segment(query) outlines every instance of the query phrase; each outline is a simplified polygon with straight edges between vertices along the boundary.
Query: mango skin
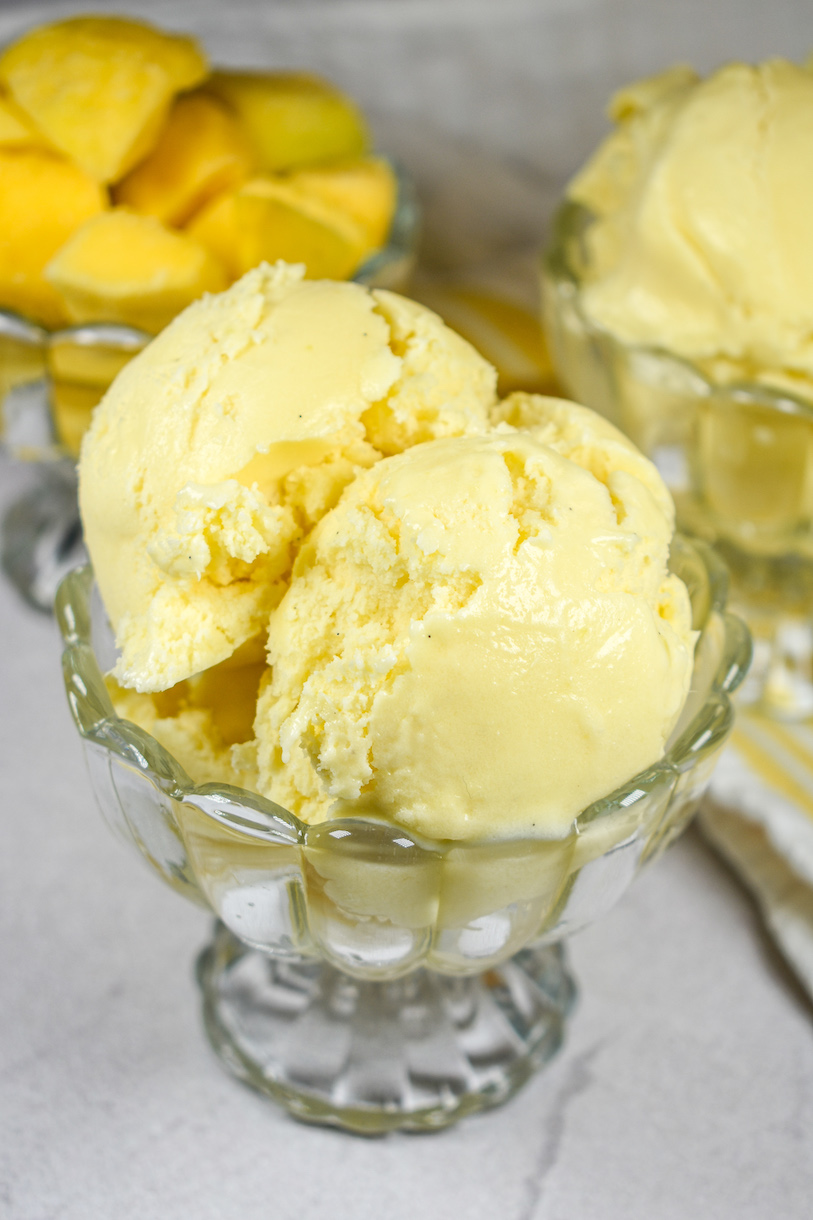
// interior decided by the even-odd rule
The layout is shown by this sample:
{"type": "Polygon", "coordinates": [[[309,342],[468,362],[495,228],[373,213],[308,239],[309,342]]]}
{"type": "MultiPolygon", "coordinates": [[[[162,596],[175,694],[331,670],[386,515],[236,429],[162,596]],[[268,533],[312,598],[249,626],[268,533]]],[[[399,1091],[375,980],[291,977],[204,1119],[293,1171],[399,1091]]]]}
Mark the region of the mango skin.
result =
{"type": "Polygon", "coordinates": [[[248,177],[252,163],[248,142],[236,120],[225,106],[215,98],[199,91],[176,99],[164,129],[154,150],[126,176],[114,190],[114,201],[173,226],[182,226],[213,196],[240,183],[248,177]]]}
{"type": "Polygon", "coordinates": [[[227,103],[236,114],[250,142],[258,171],[272,173],[293,169],[300,166],[357,158],[366,152],[370,143],[369,131],[361,112],[348,97],[327,82],[306,73],[215,72],[206,84],[207,90],[227,103]]]}
{"type": "Polygon", "coordinates": [[[110,17],[78,17],[35,29],[8,48],[0,58],[0,82],[48,141],[100,183],[116,182],[152,149],[158,138],[174,94],[198,84],[207,73],[207,60],[194,39],[166,34],[140,22],[110,17]]]}
{"type": "Polygon", "coordinates": [[[63,326],[68,317],[60,298],[45,276],[45,268],[55,254],[82,224],[101,213],[106,204],[106,195],[102,188],[79,168],[56,154],[36,149],[0,148],[0,307],[16,311],[48,327],[63,326]]]}
{"type": "Polygon", "coordinates": [[[98,321],[123,323],[154,334],[161,330],[183,309],[205,292],[219,292],[227,286],[225,271],[205,248],[187,235],[169,230],[153,217],[140,216],[119,207],[94,218],[75,233],[48,266],[46,276],[59,295],[68,316],[75,323],[98,321]]]}

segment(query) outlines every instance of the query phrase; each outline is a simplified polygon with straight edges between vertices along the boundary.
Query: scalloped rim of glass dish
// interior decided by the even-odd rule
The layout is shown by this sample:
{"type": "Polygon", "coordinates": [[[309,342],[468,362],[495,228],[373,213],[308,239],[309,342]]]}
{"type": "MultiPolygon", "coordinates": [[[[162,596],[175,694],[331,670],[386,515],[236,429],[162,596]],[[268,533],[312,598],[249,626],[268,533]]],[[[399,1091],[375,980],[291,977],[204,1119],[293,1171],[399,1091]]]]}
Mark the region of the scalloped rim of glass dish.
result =
{"type": "Polygon", "coordinates": [[[565,200],[554,215],[551,227],[553,237],[541,257],[543,276],[546,272],[558,287],[567,286],[570,290],[570,302],[586,332],[598,343],[627,356],[656,360],[670,365],[681,372],[686,382],[694,380],[698,397],[709,398],[724,397],[745,405],[769,406],[784,414],[800,415],[813,422],[813,402],[786,390],[763,383],[744,381],[714,382],[692,361],[655,345],[627,343],[588,318],[582,307],[581,292],[584,281],[568,254],[577,243],[584,258],[583,240],[585,232],[596,217],[586,207],[571,200],[565,200]]]}
{"type": "MultiPolygon", "coordinates": [[[[13,409],[0,400],[0,443],[17,459],[23,461],[53,461],[73,457],[58,440],[48,403],[48,352],[59,343],[85,348],[102,347],[110,351],[136,355],[155,337],[136,328],[112,322],[86,323],[51,331],[16,312],[0,308],[0,340],[7,338],[41,357],[40,375],[11,389],[9,397],[18,391],[21,399],[18,411],[38,415],[33,427],[38,439],[9,443],[4,438],[9,426],[3,420],[13,409]]],[[[350,279],[369,287],[393,288],[406,281],[414,265],[421,229],[421,211],[414,183],[404,168],[394,159],[386,158],[395,172],[397,187],[396,205],[386,244],[367,258],[350,279]]]]}
{"type": "MultiPolygon", "coordinates": [[[[681,831],[693,811],[714,756],[732,727],[731,693],[742,680],[750,660],[750,637],[742,621],[724,611],[727,583],[725,570],[707,546],[675,539],[673,558],[691,590],[695,620],[700,628],[694,671],[703,675],[662,760],[586,810],[574,820],[574,854],[581,835],[585,854],[566,871],[544,924],[519,928],[525,940],[508,939],[492,958],[466,959],[463,969],[450,950],[446,969],[413,953],[396,966],[361,967],[309,936],[308,920],[319,916],[303,909],[304,896],[291,897],[293,938],[262,944],[219,923],[213,943],[201,955],[198,969],[206,1031],[214,1048],[233,1075],[276,1100],[298,1118],[372,1135],[394,1129],[437,1130],[472,1112],[502,1104],[558,1050],[575,990],[556,943],[597,916],[567,912],[572,888],[583,867],[638,838],[651,794],[660,794],[645,844],[625,875],[620,894],[643,863],[657,854],[681,831]],[[443,1005],[447,1026],[455,987],[469,987],[468,997],[483,995],[482,981],[490,978],[490,1002],[526,1026],[514,1034],[519,1046],[474,1086],[450,1093],[448,1085],[424,1108],[338,1103],[320,1092],[290,1085],[282,1072],[272,1076],[244,1030],[233,1031],[234,996],[248,981],[237,972],[237,992],[229,992],[231,964],[254,966],[261,956],[273,989],[285,983],[285,971],[304,971],[296,985],[301,993],[317,963],[321,979],[338,978],[355,990],[362,1021],[383,1002],[364,999],[364,988],[384,986],[390,1011],[400,996],[408,1009],[409,994],[396,991],[413,980],[435,990],[433,1003],[443,1005]],[[680,801],[681,775],[688,795],[680,801]]],[[[89,565],[66,576],[57,595],[56,613],[64,641],[63,668],[66,689],[75,725],[88,747],[141,773],[168,809],[172,833],[184,847],[183,866],[161,866],[128,821],[126,834],[170,886],[209,907],[187,857],[187,840],[170,807],[175,800],[254,850],[272,846],[326,852],[336,859],[347,845],[383,860],[383,847],[409,852],[410,863],[431,865],[456,847],[491,850],[552,843],[543,839],[462,843],[424,839],[379,817],[343,818],[312,826],[258,794],[224,785],[194,785],[173,757],[149,734],[115,715],[93,647],[93,630],[103,612],[89,565]]],[[[387,1029],[405,1039],[395,1017],[387,1029]]],[[[442,937],[439,920],[431,935],[442,937]]],[[[611,888],[607,908],[618,898],[611,888]]],[[[301,874],[307,851],[298,857],[301,874]]]]}

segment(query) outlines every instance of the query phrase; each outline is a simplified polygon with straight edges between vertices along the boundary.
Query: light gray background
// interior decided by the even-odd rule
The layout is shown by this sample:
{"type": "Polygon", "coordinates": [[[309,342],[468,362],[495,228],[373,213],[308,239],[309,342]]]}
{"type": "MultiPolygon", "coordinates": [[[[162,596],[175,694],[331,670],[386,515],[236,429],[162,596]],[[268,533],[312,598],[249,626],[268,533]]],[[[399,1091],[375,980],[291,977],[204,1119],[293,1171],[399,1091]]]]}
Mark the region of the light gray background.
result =
{"type": "MultiPolygon", "coordinates": [[[[226,1076],[209,1051],[200,1028],[191,961],[208,934],[206,917],[171,894],[107,831],[95,809],[62,692],[55,626],[24,607],[6,584],[0,582],[0,792],[0,1216],[5,1220],[465,1220],[807,1220],[813,1207],[813,1015],[769,944],[747,900],[693,831],[641,879],[611,916],[573,942],[571,958],[583,992],[562,1055],[508,1106],[443,1134],[370,1141],[300,1126],[226,1076]]],[[[429,262],[452,266],[525,246],[541,237],[555,192],[603,131],[602,106],[611,87],[682,58],[706,69],[724,58],[806,53],[813,44],[811,0],[661,0],[329,0],[221,3],[131,3],[127,9],[202,34],[216,58],[235,63],[306,65],[330,73],[373,111],[382,138],[413,166],[430,206],[429,262]],[[440,221],[457,202],[467,221],[451,236],[440,221]],[[472,166],[494,168],[479,191],[472,187],[472,166]]],[[[0,3],[0,40],[55,12],[81,11],[76,4],[0,3]]],[[[9,503],[32,475],[0,460],[0,505],[9,503]]]]}

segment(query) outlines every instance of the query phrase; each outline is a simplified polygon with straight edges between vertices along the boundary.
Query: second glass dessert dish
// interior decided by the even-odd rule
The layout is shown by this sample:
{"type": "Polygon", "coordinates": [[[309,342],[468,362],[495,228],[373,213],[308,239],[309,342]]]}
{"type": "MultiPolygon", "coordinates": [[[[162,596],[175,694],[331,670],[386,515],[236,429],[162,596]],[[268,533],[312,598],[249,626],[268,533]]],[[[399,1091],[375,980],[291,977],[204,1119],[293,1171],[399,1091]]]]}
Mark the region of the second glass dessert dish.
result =
{"type": "Polygon", "coordinates": [[[732,571],[732,600],[747,616],[755,641],[755,665],[743,696],[777,717],[800,718],[813,714],[813,398],[810,359],[809,227],[810,161],[802,150],[813,110],[813,79],[805,68],[777,58],[760,65],[728,64],[704,80],[682,65],[620,90],[609,103],[613,130],[567,187],[542,267],[544,314],[558,375],[570,395],[608,416],[657,464],[675,500],[680,528],[713,544],[732,571]]]}
{"type": "Polygon", "coordinates": [[[716,383],[702,368],[661,349],[626,344],[587,318],[581,305],[585,232],[593,219],[582,205],[567,202],[557,215],[552,246],[545,259],[543,275],[545,320],[559,375],[570,396],[599,410],[634,441],[657,465],[674,498],[681,529],[713,544],[731,571],[733,604],[746,616],[755,640],[755,664],[747,695],[777,716],[799,717],[813,714],[813,624],[810,617],[813,577],[813,404],[795,394],[753,382],[716,383]]]}
{"type": "Polygon", "coordinates": [[[430,840],[378,816],[338,818],[311,825],[253,792],[227,785],[194,785],[180,765],[150,734],[116,715],[103,676],[116,660],[113,640],[89,567],[70,574],[60,588],[56,610],[65,645],[62,668],[73,718],[84,744],[94,791],[107,820],[176,892],[211,909],[216,916],[214,937],[197,964],[205,1024],[212,1044],[229,1070],[303,1119],[372,1134],[399,1128],[429,1131],[506,1100],[557,1051],[575,991],[561,948],[564,939],[610,910],[644,864],[658,855],[689,821],[733,721],[729,696],[744,677],[750,655],[748,632],[725,608],[726,576],[708,548],[674,539],[671,566],[688,587],[697,637],[691,692],[661,761],[586,808],[562,837],[468,841],[430,840]]]}

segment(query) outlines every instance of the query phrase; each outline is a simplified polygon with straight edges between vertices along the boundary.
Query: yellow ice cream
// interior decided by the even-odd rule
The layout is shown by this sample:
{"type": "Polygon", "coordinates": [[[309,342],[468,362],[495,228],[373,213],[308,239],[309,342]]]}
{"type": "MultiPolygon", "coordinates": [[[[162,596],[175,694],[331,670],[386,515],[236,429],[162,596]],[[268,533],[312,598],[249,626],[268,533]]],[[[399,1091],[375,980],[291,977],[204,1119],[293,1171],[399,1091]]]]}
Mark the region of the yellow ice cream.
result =
{"type": "Polygon", "coordinates": [[[80,455],[80,501],[88,548],[122,654],[115,675],[123,685],[142,692],[164,690],[222,662],[266,629],[270,613],[284,593],[294,555],[303,538],[359,472],[383,457],[432,438],[482,432],[495,397],[495,371],[430,311],[396,295],[347,283],[303,281],[303,268],[281,264],[257,268],[224,293],[195,302],[123,370],[97,410],[80,455]]]}
{"type": "Polygon", "coordinates": [[[689,600],[684,585],[666,571],[672,524],[671,501],[656,471],[615,429],[585,409],[555,400],[517,394],[494,414],[503,421],[487,436],[456,438],[419,445],[360,474],[300,550],[289,589],[269,621],[268,672],[261,688],[255,724],[259,791],[311,822],[338,815],[378,814],[435,838],[490,838],[516,834],[565,835],[578,812],[660,758],[688,691],[694,651],[689,600]]]}
{"type": "Polygon", "coordinates": [[[253,725],[260,682],[266,669],[264,641],[258,638],[249,641],[226,660],[162,692],[142,693],[122,686],[111,677],[106,680],[118,716],[137,724],[158,740],[197,783],[217,782],[257,790],[256,748],[253,744],[253,725]]]}
{"type": "Polygon", "coordinates": [[[587,285],[582,299],[589,318],[627,342],[661,347],[700,364],[715,380],[760,379],[813,395],[813,231],[809,221],[813,195],[813,73],[776,58],[755,67],[732,63],[702,81],[688,68],[678,68],[620,91],[610,108],[617,127],[569,187],[569,197],[586,205],[598,218],[588,231],[587,285]]]}
{"type": "Polygon", "coordinates": [[[654,466],[603,418],[572,403],[522,393],[497,402],[494,370],[422,305],[348,283],[303,281],[298,267],[258,268],[225,293],[196,302],[123,371],[98,409],[81,451],[80,494],[88,546],[122,654],[108,684],[118,713],[154,734],[197,782],[230,783],[258,791],[311,823],[353,814],[382,816],[433,838],[478,840],[532,834],[561,839],[581,810],[660,758],[689,690],[694,641],[687,589],[666,569],[673,528],[673,504],[654,466]]]}

